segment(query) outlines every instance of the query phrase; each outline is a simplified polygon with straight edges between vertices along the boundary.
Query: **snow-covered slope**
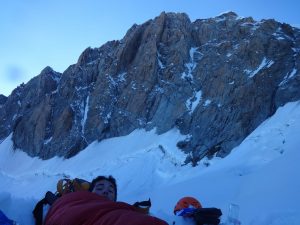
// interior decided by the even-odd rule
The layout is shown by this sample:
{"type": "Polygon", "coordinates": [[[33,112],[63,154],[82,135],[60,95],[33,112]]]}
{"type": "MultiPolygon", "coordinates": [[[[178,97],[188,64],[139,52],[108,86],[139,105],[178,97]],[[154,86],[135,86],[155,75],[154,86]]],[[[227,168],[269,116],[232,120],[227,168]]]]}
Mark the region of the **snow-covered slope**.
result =
{"type": "Polygon", "coordinates": [[[229,203],[240,205],[240,212],[239,219],[246,225],[263,225],[267,224],[278,225],[300,224],[300,181],[299,177],[300,143],[300,102],[293,102],[286,105],[278,110],[274,116],[263,123],[236,148],[225,159],[215,158],[211,160],[204,159],[194,168],[189,165],[183,166],[185,155],[177,149],[176,143],[186,138],[175,129],[159,136],[155,134],[155,130],[148,132],[141,130],[137,130],[126,136],[93,143],[73,158],[66,160],[59,158],[55,158],[45,161],[35,158],[31,158],[21,151],[12,149],[11,137],[9,137],[0,144],[0,208],[11,218],[22,224],[33,224],[32,210],[38,199],[42,198],[47,190],[55,191],[57,180],[65,176],[83,178],[89,180],[98,175],[112,175],[117,178],[119,191],[118,200],[130,203],[151,198],[152,204],[151,213],[166,220],[170,225],[175,220],[177,225],[190,223],[173,216],[173,209],[178,199],[184,196],[193,196],[199,199],[204,207],[210,207],[214,206],[222,209],[223,213],[222,221],[226,222],[229,203]]]}

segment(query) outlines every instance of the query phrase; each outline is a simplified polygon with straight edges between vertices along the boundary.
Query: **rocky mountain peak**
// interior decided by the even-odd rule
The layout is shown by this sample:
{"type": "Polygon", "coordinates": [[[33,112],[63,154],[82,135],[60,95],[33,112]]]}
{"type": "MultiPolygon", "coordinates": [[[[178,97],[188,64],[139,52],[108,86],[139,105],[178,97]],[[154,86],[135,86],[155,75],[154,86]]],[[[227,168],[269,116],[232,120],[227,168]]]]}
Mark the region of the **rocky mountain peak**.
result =
{"type": "Polygon", "coordinates": [[[219,19],[227,19],[225,20],[232,19],[237,19],[238,17],[238,15],[234,12],[231,11],[223,13],[222,14],[214,18],[219,19]]]}
{"type": "Polygon", "coordinates": [[[0,95],[0,106],[4,105],[7,100],[7,97],[1,94],[0,95]]]}
{"type": "Polygon", "coordinates": [[[94,48],[88,47],[88,48],[84,50],[84,51],[80,56],[77,62],[77,65],[84,65],[90,63],[91,63],[96,60],[100,57],[99,53],[99,49],[98,48],[94,48]]]}
{"type": "Polygon", "coordinates": [[[54,72],[55,72],[50,66],[46,66],[41,72],[40,74],[50,74],[54,72]]]}
{"type": "Polygon", "coordinates": [[[187,137],[176,145],[188,154],[187,162],[195,163],[204,157],[225,156],[262,122],[274,113],[278,107],[290,101],[300,100],[299,50],[300,46],[300,30],[270,19],[257,21],[250,17],[243,19],[232,11],[213,18],[191,21],[185,13],[170,13],[162,12],[159,16],[139,25],[133,25],[121,40],[108,42],[99,48],[87,48],[80,56],[77,63],[60,74],[47,67],[36,77],[12,93],[0,108],[0,140],[12,133],[15,147],[20,148],[31,155],[46,159],[56,156],[71,157],[94,141],[128,134],[136,129],[155,129],[159,134],[175,128],[187,137]]]}

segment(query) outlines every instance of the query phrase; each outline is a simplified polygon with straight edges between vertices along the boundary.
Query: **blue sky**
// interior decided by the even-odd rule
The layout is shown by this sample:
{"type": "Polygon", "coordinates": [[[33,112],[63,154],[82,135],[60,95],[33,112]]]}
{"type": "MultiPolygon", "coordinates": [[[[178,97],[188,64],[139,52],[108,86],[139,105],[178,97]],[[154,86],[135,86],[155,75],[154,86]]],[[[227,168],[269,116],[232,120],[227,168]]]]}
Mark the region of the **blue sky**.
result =
{"type": "Polygon", "coordinates": [[[250,0],[153,0],[149,1],[137,0],[118,1],[114,0],[106,1],[100,0],[6,0],[0,0],[0,94],[9,95],[13,89],[23,82],[27,82],[33,77],[39,74],[44,67],[49,66],[61,73],[70,65],[75,63],[84,49],[88,47],[99,47],[107,41],[121,39],[129,28],[135,23],[140,24],[159,15],[162,11],[171,12],[186,12],[192,21],[201,18],[213,17],[228,11],[234,11],[240,16],[246,17],[251,16],[257,20],[273,18],[280,22],[288,23],[294,26],[300,27],[300,0],[294,0],[250,0]]]}

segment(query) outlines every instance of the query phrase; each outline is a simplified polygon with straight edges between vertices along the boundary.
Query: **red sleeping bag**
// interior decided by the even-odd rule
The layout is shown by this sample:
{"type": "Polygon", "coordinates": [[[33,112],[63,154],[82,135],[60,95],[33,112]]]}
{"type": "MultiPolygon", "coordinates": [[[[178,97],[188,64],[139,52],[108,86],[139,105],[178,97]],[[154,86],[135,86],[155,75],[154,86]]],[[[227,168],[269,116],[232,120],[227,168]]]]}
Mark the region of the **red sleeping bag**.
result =
{"type": "Polygon", "coordinates": [[[136,211],[135,207],[123,202],[114,202],[107,199],[94,193],[84,191],[80,191],[67,194],[58,199],[51,207],[45,219],[45,225],[167,225],[167,223],[162,220],[136,211]]]}

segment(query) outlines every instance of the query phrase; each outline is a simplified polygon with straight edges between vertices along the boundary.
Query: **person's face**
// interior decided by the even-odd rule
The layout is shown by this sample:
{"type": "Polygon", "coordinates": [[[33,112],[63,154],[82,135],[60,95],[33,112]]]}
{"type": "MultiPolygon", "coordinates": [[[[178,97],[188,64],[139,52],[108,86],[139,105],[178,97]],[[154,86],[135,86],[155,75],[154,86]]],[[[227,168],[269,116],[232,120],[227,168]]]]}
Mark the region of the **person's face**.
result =
{"type": "Polygon", "coordinates": [[[101,180],[97,182],[96,183],[92,191],[92,192],[97,194],[101,196],[103,196],[110,200],[115,201],[115,199],[116,193],[113,185],[110,181],[106,180],[101,180]]]}

